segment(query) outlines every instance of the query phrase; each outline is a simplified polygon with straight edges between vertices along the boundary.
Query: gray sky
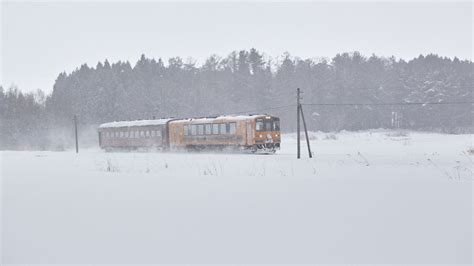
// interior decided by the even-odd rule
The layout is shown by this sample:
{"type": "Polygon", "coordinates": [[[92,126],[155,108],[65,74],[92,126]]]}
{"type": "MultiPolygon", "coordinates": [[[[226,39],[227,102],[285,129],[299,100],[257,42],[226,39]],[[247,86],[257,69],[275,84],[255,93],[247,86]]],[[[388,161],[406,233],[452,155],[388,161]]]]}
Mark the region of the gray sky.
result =
{"type": "Polygon", "coordinates": [[[279,3],[262,2],[208,3],[112,2],[93,3],[81,2],[69,3],[47,2],[31,3],[1,2],[1,68],[0,85],[7,87],[14,83],[23,91],[31,91],[39,88],[51,93],[56,76],[63,71],[70,72],[83,63],[93,66],[107,58],[110,62],[129,60],[133,66],[143,52],[148,57],[167,59],[174,56],[192,57],[201,63],[212,53],[224,56],[234,50],[248,49],[254,47],[270,56],[278,56],[287,51],[302,58],[331,57],[341,52],[358,51],[365,55],[375,54],[410,59],[420,54],[435,53],[445,56],[472,59],[472,2],[420,2],[416,3],[402,2],[397,3],[353,2],[279,3]]]}

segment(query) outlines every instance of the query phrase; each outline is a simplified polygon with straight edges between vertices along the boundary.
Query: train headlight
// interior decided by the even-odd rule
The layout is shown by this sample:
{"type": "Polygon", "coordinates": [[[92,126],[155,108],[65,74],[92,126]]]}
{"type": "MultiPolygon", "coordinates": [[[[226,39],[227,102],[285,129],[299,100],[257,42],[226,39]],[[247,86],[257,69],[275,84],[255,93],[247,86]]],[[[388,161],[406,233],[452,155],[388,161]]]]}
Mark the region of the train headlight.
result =
{"type": "Polygon", "coordinates": [[[262,134],[260,134],[259,137],[262,138],[262,134]]]}
{"type": "Polygon", "coordinates": [[[277,137],[280,135],[278,134],[274,135],[277,137]]]}

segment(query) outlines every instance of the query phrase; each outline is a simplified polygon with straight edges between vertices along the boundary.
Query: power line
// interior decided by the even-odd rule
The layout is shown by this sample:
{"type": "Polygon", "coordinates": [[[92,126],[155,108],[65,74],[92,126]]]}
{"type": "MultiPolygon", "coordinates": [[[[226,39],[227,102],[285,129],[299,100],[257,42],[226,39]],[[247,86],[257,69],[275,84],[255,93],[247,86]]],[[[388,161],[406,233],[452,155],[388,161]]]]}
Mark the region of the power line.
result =
{"type": "MultiPolygon", "coordinates": [[[[293,105],[284,105],[282,106],[271,107],[265,108],[261,108],[257,109],[249,110],[234,112],[222,112],[213,114],[209,114],[202,116],[197,116],[198,117],[215,117],[220,116],[225,113],[226,114],[232,115],[241,114],[248,114],[271,110],[286,108],[295,106],[293,105]]],[[[186,116],[173,116],[176,117],[197,117],[195,116],[197,115],[190,115],[186,116]]]]}
{"type": "Polygon", "coordinates": [[[235,114],[250,113],[262,111],[272,110],[276,109],[280,109],[289,107],[293,107],[293,105],[285,105],[281,106],[265,108],[251,110],[236,112],[230,112],[230,114],[235,114]]]}
{"type": "Polygon", "coordinates": [[[423,105],[421,106],[430,105],[465,105],[474,104],[474,102],[400,102],[396,103],[397,102],[393,103],[308,103],[304,104],[304,103],[301,105],[318,106],[395,106],[414,105],[423,105]]]}
{"type": "MultiPolygon", "coordinates": [[[[423,106],[428,105],[470,105],[474,104],[474,102],[397,102],[393,103],[303,103],[300,105],[311,106],[410,106],[419,105],[423,106]]],[[[294,105],[284,105],[280,106],[255,109],[242,111],[232,112],[222,112],[213,114],[209,114],[202,116],[198,117],[213,117],[222,115],[223,113],[230,114],[246,114],[255,113],[272,110],[281,109],[290,107],[294,107],[294,105]]],[[[192,115],[190,116],[176,116],[179,117],[196,117],[196,115],[192,115]]]]}

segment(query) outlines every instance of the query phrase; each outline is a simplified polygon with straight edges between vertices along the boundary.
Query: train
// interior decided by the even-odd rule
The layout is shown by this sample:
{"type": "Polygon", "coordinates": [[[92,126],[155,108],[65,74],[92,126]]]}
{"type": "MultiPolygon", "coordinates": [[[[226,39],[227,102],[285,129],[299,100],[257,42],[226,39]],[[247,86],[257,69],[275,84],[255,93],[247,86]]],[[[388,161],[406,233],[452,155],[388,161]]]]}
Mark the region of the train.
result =
{"type": "Polygon", "coordinates": [[[140,120],[111,122],[102,124],[98,127],[99,146],[106,151],[125,150],[147,150],[151,149],[165,151],[198,151],[206,149],[222,150],[227,149],[248,151],[254,153],[274,153],[280,149],[281,140],[280,125],[280,119],[275,116],[264,114],[253,114],[251,115],[225,115],[213,117],[193,118],[140,120]]]}

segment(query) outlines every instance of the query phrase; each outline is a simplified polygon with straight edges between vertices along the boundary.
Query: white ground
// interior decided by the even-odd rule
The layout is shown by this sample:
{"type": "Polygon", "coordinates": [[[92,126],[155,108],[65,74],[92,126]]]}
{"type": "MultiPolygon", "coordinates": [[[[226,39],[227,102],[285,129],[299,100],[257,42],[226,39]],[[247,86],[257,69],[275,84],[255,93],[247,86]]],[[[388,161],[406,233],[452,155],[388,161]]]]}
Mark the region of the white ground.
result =
{"type": "Polygon", "coordinates": [[[467,152],[473,145],[472,135],[447,135],[423,133],[402,133],[378,131],[372,132],[330,134],[316,133],[311,135],[315,158],[309,159],[304,145],[301,161],[295,159],[295,135],[284,136],[282,151],[274,155],[158,153],[105,153],[95,149],[82,151],[78,156],[72,152],[0,152],[2,191],[2,263],[285,263],[411,263],[472,264],[472,202],[473,156],[467,152]]]}

